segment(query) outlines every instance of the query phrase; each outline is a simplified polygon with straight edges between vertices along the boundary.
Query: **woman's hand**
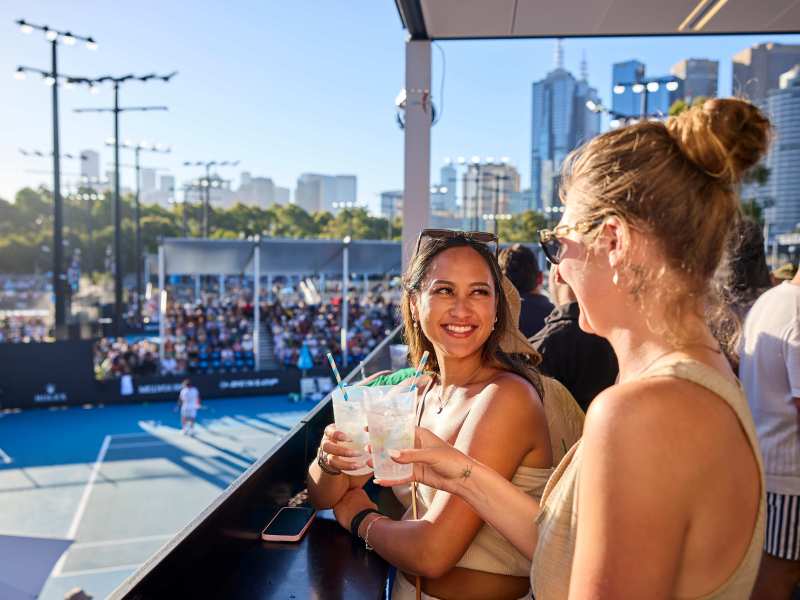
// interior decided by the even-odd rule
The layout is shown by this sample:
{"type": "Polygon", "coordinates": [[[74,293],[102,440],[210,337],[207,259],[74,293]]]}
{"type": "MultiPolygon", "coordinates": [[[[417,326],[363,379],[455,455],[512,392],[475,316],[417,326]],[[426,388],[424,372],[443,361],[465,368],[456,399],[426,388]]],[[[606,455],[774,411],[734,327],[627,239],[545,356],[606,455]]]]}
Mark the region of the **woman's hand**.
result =
{"type": "Polygon", "coordinates": [[[335,424],[332,423],[325,428],[320,447],[322,451],[321,460],[329,467],[338,471],[358,469],[364,465],[363,460],[352,460],[352,457],[363,457],[360,451],[349,448],[343,442],[350,441],[344,432],[337,430],[335,424]]]}
{"type": "Polygon", "coordinates": [[[417,427],[415,435],[415,448],[389,452],[394,461],[401,464],[413,463],[413,477],[401,480],[375,480],[379,485],[386,486],[397,485],[411,481],[416,481],[440,490],[455,494],[459,484],[464,482],[470,475],[475,463],[472,459],[425,428],[417,427]]]}
{"type": "Polygon", "coordinates": [[[349,531],[352,520],[360,511],[368,508],[377,509],[377,507],[369,498],[363,488],[353,488],[347,492],[337,504],[333,508],[337,521],[342,527],[349,531]]]}

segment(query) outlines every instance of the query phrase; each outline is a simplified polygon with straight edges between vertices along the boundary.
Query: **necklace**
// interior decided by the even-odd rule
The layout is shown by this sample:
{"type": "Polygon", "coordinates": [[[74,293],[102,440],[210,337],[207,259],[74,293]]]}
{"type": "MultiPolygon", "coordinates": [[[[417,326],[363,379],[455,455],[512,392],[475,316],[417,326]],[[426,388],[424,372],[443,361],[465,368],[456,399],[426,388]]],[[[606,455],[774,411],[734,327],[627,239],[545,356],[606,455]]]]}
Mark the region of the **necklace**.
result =
{"type": "Polygon", "coordinates": [[[689,344],[663,352],[658,355],[643,368],[638,370],[634,375],[637,376],[645,372],[649,369],[657,362],[666,356],[678,352],[687,348],[704,348],[718,354],[722,354],[722,350],[718,347],[714,347],[710,345],[702,343],[692,343],[694,344],[689,344]]]}
{"type": "MultiPolygon", "coordinates": [[[[441,414],[454,395],[454,391],[451,391],[446,400],[444,398],[444,387],[442,384],[442,389],[438,396],[439,401],[437,410],[436,415],[441,414]]],[[[480,373],[482,369],[478,369],[463,385],[459,386],[454,385],[453,388],[461,387],[465,387],[472,383],[476,379],[476,375],[480,373]]]]}

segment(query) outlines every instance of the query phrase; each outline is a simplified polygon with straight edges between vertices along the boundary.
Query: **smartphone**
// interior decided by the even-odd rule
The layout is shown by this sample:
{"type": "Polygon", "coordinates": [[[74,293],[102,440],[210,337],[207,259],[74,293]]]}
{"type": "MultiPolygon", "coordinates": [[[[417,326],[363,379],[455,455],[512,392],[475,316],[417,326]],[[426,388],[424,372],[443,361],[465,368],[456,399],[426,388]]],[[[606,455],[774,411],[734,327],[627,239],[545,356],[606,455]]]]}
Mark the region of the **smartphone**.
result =
{"type": "Polygon", "coordinates": [[[268,541],[296,542],[300,540],[313,521],[316,514],[314,509],[307,507],[282,507],[275,516],[263,530],[261,536],[263,540],[268,541]]]}

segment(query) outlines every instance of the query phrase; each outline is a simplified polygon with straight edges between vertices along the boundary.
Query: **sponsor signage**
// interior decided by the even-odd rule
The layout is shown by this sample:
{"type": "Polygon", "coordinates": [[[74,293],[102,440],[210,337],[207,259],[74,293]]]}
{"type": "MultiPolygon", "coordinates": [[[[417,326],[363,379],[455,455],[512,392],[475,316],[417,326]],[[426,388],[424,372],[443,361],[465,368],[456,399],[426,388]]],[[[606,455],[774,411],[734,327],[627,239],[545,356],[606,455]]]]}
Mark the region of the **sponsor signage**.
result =
{"type": "Polygon", "coordinates": [[[64,403],[68,402],[68,395],[64,392],[57,391],[56,385],[52,383],[49,383],[45,385],[43,393],[34,394],[33,399],[34,403],[64,403]]]}

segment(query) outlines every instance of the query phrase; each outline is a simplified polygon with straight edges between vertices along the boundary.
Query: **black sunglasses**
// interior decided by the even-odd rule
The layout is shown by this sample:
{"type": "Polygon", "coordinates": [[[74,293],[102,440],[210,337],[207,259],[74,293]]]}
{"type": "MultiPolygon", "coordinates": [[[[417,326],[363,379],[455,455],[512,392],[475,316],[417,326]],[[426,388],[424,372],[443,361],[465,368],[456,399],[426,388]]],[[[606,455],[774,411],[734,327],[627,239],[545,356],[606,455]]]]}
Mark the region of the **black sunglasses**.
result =
{"type": "Polygon", "coordinates": [[[487,245],[493,243],[495,244],[495,258],[498,257],[499,248],[498,237],[492,233],[477,231],[466,231],[443,229],[423,229],[419,235],[416,246],[415,255],[419,252],[422,239],[425,237],[433,239],[453,239],[460,238],[487,245]]]}
{"type": "Polygon", "coordinates": [[[580,234],[585,234],[604,222],[604,216],[593,220],[579,222],[572,226],[568,225],[559,225],[553,229],[545,229],[539,230],[539,237],[540,245],[548,261],[554,265],[558,265],[561,260],[561,255],[562,245],[559,238],[566,237],[572,230],[580,234]]]}

